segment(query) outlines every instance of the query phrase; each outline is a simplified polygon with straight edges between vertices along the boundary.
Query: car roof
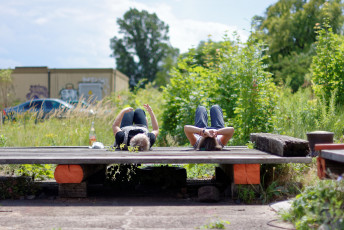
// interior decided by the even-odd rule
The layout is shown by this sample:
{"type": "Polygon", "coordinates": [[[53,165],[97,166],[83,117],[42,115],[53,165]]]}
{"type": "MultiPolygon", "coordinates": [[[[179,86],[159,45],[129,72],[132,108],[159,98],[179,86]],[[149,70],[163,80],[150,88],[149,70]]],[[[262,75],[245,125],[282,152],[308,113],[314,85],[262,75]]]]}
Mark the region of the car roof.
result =
{"type": "Polygon", "coordinates": [[[37,98],[39,99],[34,99],[23,103],[23,104],[28,102],[30,103],[36,101],[55,101],[68,106],[69,107],[74,107],[74,106],[67,102],[57,98],[37,98]]]}

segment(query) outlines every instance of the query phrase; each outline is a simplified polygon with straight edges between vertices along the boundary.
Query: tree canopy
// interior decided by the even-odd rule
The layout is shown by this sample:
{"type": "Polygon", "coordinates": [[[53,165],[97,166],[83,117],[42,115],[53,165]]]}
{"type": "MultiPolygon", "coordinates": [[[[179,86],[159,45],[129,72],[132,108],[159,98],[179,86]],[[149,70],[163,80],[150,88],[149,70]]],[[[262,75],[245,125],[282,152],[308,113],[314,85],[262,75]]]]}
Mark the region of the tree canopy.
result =
{"type": "Polygon", "coordinates": [[[289,82],[289,86],[295,91],[304,83],[304,75],[309,72],[309,68],[312,61],[312,57],[315,53],[313,44],[316,40],[315,25],[318,23],[322,24],[326,17],[334,33],[341,33],[344,18],[342,12],[344,8],[344,4],[339,0],[279,0],[277,3],[268,7],[264,16],[255,16],[253,19],[253,25],[261,32],[256,35],[265,42],[269,48],[267,54],[271,57],[268,61],[269,65],[269,69],[274,75],[275,82],[289,82]]]}
{"type": "MultiPolygon", "coordinates": [[[[131,88],[141,81],[142,85],[144,85],[148,82],[152,82],[156,79],[158,72],[165,71],[172,59],[178,55],[179,51],[173,48],[169,43],[169,35],[168,37],[169,27],[164,22],[159,19],[155,13],[151,14],[144,10],[140,11],[136,9],[131,9],[126,12],[122,18],[116,19],[120,29],[119,33],[123,35],[121,38],[115,36],[110,41],[110,46],[113,51],[112,55],[116,61],[116,68],[131,78],[130,84],[131,88]]],[[[160,73],[160,76],[166,77],[166,75],[160,73]]]]}

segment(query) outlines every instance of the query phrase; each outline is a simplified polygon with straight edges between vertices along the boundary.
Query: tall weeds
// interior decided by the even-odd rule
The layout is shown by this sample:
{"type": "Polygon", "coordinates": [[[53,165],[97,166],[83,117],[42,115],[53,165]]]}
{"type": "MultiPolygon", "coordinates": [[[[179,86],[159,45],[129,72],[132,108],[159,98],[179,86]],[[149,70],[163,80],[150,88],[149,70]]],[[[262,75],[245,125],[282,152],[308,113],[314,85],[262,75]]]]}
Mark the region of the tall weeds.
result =
{"type": "Polygon", "coordinates": [[[299,138],[307,139],[306,133],[318,130],[334,132],[334,139],[338,142],[341,138],[343,134],[344,122],[344,106],[335,104],[335,98],[336,92],[333,93],[330,101],[326,101],[325,98],[319,98],[314,95],[310,88],[300,90],[292,95],[289,89],[284,88],[280,88],[278,92],[278,98],[277,105],[275,109],[274,126],[274,132],[299,138]]]}

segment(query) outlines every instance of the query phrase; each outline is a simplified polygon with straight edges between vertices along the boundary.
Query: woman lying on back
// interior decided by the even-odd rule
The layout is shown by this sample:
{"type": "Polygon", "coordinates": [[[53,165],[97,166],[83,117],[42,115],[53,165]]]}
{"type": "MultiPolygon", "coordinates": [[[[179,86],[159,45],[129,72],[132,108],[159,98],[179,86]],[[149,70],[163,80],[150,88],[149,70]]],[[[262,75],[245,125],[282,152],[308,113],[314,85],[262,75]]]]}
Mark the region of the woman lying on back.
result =
{"type": "Polygon", "coordinates": [[[223,115],[221,107],[217,105],[213,105],[210,110],[211,126],[208,126],[208,120],[207,111],[204,106],[200,106],[196,109],[195,120],[195,125],[184,125],[184,131],[191,145],[197,150],[205,150],[209,151],[218,150],[222,150],[223,148],[228,142],[232,137],[234,133],[234,127],[225,127],[224,122],[223,115]]]}

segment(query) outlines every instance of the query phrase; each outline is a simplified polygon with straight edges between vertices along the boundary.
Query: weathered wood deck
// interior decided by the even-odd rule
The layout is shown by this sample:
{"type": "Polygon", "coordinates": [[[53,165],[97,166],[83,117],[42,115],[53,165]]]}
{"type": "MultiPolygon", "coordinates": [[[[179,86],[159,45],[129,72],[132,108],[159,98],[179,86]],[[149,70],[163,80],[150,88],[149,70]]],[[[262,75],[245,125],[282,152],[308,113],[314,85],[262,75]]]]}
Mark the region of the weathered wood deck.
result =
{"type": "Polygon", "coordinates": [[[292,163],[311,163],[311,157],[282,157],[254,149],[249,149],[245,147],[237,146],[227,147],[220,151],[195,151],[191,148],[187,147],[153,147],[151,151],[137,153],[125,151],[110,151],[106,149],[89,149],[88,147],[76,146],[67,146],[65,147],[26,147],[0,148],[0,164],[130,164],[177,164],[200,163],[235,164],[269,164],[292,163]]]}
{"type": "Polygon", "coordinates": [[[344,163],[344,150],[322,150],[320,156],[326,159],[335,161],[339,162],[344,163]]]}

